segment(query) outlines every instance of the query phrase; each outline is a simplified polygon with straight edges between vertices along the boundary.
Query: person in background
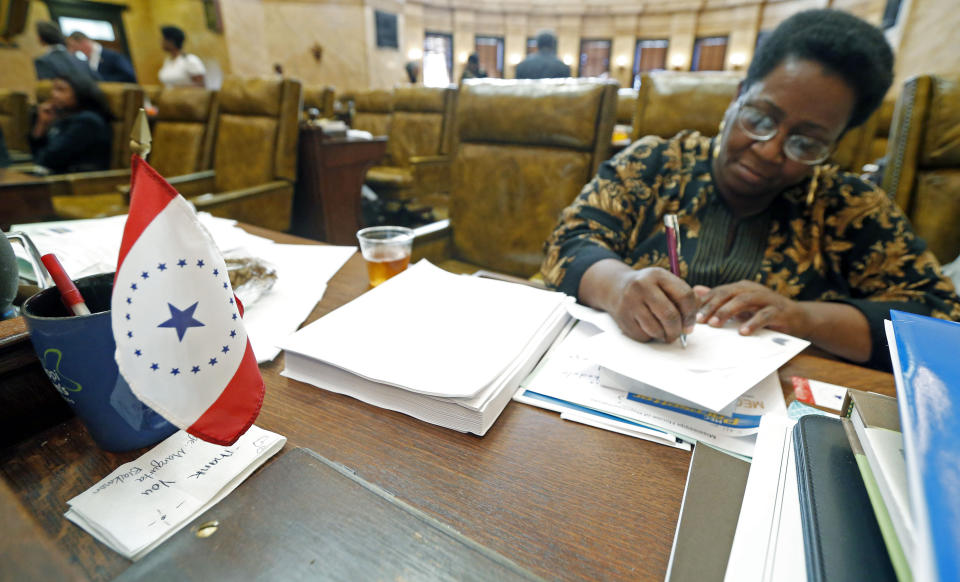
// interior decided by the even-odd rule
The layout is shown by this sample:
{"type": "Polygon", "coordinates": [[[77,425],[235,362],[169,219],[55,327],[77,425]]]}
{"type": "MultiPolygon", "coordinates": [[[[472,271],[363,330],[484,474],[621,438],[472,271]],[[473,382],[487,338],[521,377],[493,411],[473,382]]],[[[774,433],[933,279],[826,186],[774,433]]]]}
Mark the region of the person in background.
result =
{"type": "Polygon", "coordinates": [[[93,80],[77,75],[63,75],[53,78],[51,98],[38,106],[36,122],[29,136],[31,149],[35,163],[45,167],[54,173],[92,171],[109,169],[111,156],[112,134],[110,123],[113,119],[103,94],[93,80]]]}
{"type": "Polygon", "coordinates": [[[100,76],[67,50],[64,37],[60,29],[55,23],[47,21],[41,21],[36,23],[36,31],[40,42],[46,49],[45,53],[34,60],[38,80],[51,79],[60,75],[71,75],[85,77],[91,80],[99,80],[100,76]]]}
{"type": "Polygon", "coordinates": [[[529,56],[516,66],[516,78],[521,79],[562,78],[571,76],[570,67],[564,63],[556,56],[557,44],[556,36],[552,32],[544,31],[539,33],[536,40],[537,44],[537,52],[529,56]]]}
{"type": "Polygon", "coordinates": [[[411,60],[405,64],[405,69],[408,79],[411,84],[417,84],[418,82],[420,70],[420,62],[411,60]]]}
{"type": "Polygon", "coordinates": [[[728,109],[719,135],[712,139],[687,130],[671,138],[643,137],[605,164],[563,215],[547,243],[542,272],[549,285],[577,297],[580,302],[611,313],[624,333],[639,341],[671,341],[694,330],[695,321],[717,327],[732,323],[745,336],[765,327],[808,340],[819,348],[846,359],[880,369],[891,368],[883,323],[893,309],[955,320],[960,319],[960,301],[954,287],[899,208],[876,186],[824,162],[844,132],[865,122],[881,102],[893,80],[893,54],[880,29],[848,13],[834,10],[810,10],[794,15],[780,24],[758,48],[735,100],[728,109]],[[681,277],[670,274],[664,221],[665,213],[678,215],[681,277]]]}
{"type": "Polygon", "coordinates": [[[204,87],[206,70],[202,62],[197,56],[183,52],[182,48],[186,37],[184,31],[175,26],[163,26],[161,30],[162,36],[162,49],[168,53],[160,70],[158,76],[161,83],[168,87],[179,86],[189,86],[204,87]]]}
{"type": "Polygon", "coordinates": [[[473,78],[483,78],[487,77],[486,71],[479,66],[479,59],[476,53],[474,53],[469,55],[466,65],[461,76],[461,80],[473,78]]]}
{"type": "Polygon", "coordinates": [[[80,31],[73,31],[66,39],[66,46],[71,53],[81,53],[85,56],[89,68],[99,74],[103,81],[114,82],[137,83],[137,78],[130,60],[123,54],[104,47],[99,43],[91,39],[84,33],[80,31]]]}

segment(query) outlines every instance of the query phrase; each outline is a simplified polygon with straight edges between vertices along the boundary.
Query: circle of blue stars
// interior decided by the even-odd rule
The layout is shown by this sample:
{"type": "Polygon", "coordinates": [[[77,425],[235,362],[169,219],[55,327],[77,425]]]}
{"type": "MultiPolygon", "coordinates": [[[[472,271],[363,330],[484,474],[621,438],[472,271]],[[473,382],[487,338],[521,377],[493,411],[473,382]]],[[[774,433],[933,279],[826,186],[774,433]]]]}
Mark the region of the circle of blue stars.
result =
{"type": "MultiPolygon", "coordinates": [[[[226,302],[232,311],[231,319],[235,321],[240,318],[227,273],[217,268],[209,268],[201,258],[191,262],[183,257],[174,262],[158,262],[152,270],[140,272],[138,283],[131,283],[125,303],[132,306],[137,296],[137,291],[143,289],[145,285],[155,282],[162,284],[164,275],[169,271],[180,271],[190,269],[207,270],[214,278],[223,279],[222,287],[228,296],[226,302]]],[[[232,344],[237,336],[237,329],[230,329],[223,345],[219,346],[216,352],[208,358],[203,357],[184,371],[179,367],[164,366],[161,362],[152,360],[142,348],[137,345],[132,351],[138,360],[142,360],[149,370],[158,374],[166,370],[166,376],[174,377],[184,374],[194,376],[199,375],[206,369],[215,367],[219,363],[218,358],[226,355],[233,349],[232,344]]],[[[156,327],[169,328],[176,333],[177,341],[181,341],[189,327],[201,327],[205,325],[193,318],[198,302],[182,310],[168,303],[171,317],[156,327]]],[[[124,315],[124,321],[132,321],[132,314],[127,311],[124,315]]],[[[135,339],[132,330],[126,330],[127,339],[135,339]]]]}

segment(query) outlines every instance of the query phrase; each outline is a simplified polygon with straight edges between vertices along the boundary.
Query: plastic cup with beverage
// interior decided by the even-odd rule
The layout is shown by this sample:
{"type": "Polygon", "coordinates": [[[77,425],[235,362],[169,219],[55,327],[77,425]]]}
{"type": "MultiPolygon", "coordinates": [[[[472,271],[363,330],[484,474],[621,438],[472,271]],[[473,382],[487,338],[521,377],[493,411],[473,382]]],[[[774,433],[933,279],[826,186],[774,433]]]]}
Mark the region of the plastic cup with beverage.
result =
{"type": "Polygon", "coordinates": [[[363,229],[357,232],[361,252],[367,264],[370,286],[374,287],[406,269],[410,260],[414,233],[412,229],[398,226],[377,226],[363,229]]]}

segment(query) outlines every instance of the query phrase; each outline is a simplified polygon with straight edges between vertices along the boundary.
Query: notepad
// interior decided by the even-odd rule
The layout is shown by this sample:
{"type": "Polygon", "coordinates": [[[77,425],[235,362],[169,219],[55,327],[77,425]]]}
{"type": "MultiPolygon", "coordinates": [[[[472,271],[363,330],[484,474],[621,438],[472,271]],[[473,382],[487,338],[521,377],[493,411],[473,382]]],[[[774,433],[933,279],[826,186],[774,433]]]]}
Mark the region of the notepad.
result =
{"type": "Polygon", "coordinates": [[[176,532],[193,518],[223,499],[261,465],[282,448],[287,439],[282,436],[253,426],[233,445],[226,447],[205,442],[183,431],[179,431],[134,461],[124,464],[86,491],[68,501],[69,508],[65,516],[116,552],[129,559],[137,560],[176,532]]]}

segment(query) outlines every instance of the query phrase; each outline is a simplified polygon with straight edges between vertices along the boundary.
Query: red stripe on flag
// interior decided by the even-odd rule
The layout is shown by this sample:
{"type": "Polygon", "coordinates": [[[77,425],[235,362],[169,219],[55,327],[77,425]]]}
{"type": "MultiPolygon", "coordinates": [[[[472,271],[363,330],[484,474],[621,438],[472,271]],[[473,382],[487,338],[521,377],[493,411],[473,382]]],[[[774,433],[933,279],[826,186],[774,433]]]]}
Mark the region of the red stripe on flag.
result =
{"type": "Polygon", "coordinates": [[[227,446],[231,445],[248,430],[258,416],[264,397],[264,383],[251,345],[248,338],[245,353],[236,372],[219,397],[186,431],[208,442],[227,446]]]}
{"type": "Polygon", "coordinates": [[[132,158],[132,168],[130,194],[130,207],[121,243],[117,265],[118,272],[128,252],[145,229],[153,220],[172,200],[178,196],[178,192],[144,160],[135,154],[132,158]]]}

